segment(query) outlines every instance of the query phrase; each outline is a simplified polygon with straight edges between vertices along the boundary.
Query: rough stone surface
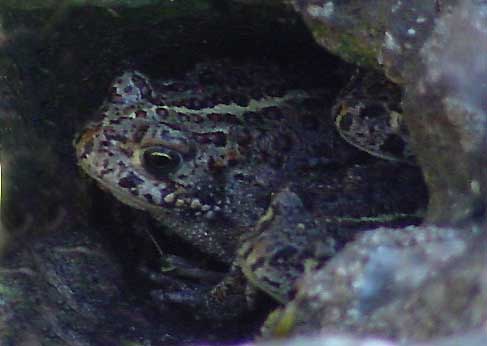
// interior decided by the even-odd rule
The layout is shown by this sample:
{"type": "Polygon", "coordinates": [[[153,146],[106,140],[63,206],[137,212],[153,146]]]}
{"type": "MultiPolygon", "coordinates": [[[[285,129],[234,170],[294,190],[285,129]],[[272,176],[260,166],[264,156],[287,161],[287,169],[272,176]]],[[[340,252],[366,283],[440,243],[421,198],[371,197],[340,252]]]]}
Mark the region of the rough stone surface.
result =
{"type": "Polygon", "coordinates": [[[269,334],[278,332],[284,320],[294,320],[294,333],[307,334],[329,329],[365,335],[378,335],[396,340],[428,340],[433,337],[443,336],[461,332],[481,325],[487,321],[487,252],[487,241],[484,233],[477,234],[480,229],[475,227],[469,230],[419,226],[396,231],[383,228],[368,232],[356,241],[350,244],[321,270],[307,274],[299,286],[295,300],[287,306],[274,325],[266,329],[269,334]]]}
{"type": "Polygon", "coordinates": [[[429,221],[442,223],[449,222],[458,223],[484,219],[486,210],[487,171],[485,165],[487,154],[487,118],[486,114],[487,78],[487,65],[484,58],[487,53],[487,1],[462,1],[459,5],[437,20],[432,35],[420,50],[418,64],[412,71],[407,84],[404,102],[404,108],[408,115],[406,118],[424,175],[430,190],[430,203],[428,217],[429,221]]]}
{"type": "Polygon", "coordinates": [[[430,346],[455,346],[459,345],[478,346],[484,346],[487,342],[487,334],[484,330],[479,329],[453,337],[435,339],[429,342],[413,343],[399,343],[385,339],[375,338],[353,337],[330,332],[321,334],[320,336],[306,337],[298,337],[288,340],[280,340],[271,342],[255,343],[257,344],[249,343],[241,346],[250,346],[254,345],[263,346],[345,346],[430,346]]]}
{"type": "Polygon", "coordinates": [[[435,19],[459,0],[438,1],[434,0],[414,0],[405,2],[398,0],[363,0],[341,1],[313,0],[294,0],[295,8],[303,17],[314,36],[318,44],[349,62],[363,66],[383,69],[388,77],[395,82],[404,83],[409,66],[408,61],[414,64],[418,51],[431,32],[435,19]]]}
{"type": "Polygon", "coordinates": [[[349,62],[370,67],[379,68],[377,57],[380,51],[384,34],[388,10],[391,5],[390,1],[363,0],[355,1],[295,0],[295,7],[302,15],[314,36],[317,43],[349,62]]]}

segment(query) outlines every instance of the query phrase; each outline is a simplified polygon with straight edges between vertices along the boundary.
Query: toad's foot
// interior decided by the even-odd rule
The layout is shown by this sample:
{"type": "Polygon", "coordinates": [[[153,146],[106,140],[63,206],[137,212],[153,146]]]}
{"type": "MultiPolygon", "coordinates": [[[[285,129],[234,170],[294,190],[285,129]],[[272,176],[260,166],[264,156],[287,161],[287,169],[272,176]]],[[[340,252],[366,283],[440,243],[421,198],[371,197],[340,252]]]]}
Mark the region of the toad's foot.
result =
{"type": "Polygon", "coordinates": [[[267,212],[258,222],[255,232],[244,241],[238,252],[238,263],[251,283],[269,294],[277,300],[283,303],[287,302],[291,297],[296,283],[307,267],[312,267],[324,262],[335,254],[335,241],[318,223],[305,208],[299,196],[287,188],[275,195],[267,212]]]}
{"type": "Polygon", "coordinates": [[[144,275],[160,287],[151,291],[151,297],[157,304],[160,311],[172,311],[175,306],[182,311],[189,312],[196,320],[221,321],[226,321],[234,319],[252,308],[249,302],[246,280],[240,271],[235,267],[225,274],[197,267],[197,265],[177,256],[169,255],[164,258],[164,262],[160,272],[151,271],[145,267],[140,268],[144,275]]]}
{"type": "Polygon", "coordinates": [[[336,127],[341,137],[354,146],[375,156],[383,159],[414,163],[415,159],[409,145],[409,135],[403,120],[400,106],[401,92],[399,87],[375,72],[369,72],[355,75],[344,90],[333,108],[332,114],[334,118],[336,127]]]}

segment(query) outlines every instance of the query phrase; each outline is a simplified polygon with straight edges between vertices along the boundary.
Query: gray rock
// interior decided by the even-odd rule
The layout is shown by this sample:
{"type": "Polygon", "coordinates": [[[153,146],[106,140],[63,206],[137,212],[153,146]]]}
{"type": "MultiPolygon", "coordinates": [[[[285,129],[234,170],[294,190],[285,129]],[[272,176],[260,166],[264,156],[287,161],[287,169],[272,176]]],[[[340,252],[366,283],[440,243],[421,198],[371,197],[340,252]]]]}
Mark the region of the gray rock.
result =
{"type": "Polygon", "coordinates": [[[301,282],[295,300],[289,304],[272,325],[268,325],[267,334],[282,332],[283,321],[294,321],[293,333],[308,334],[327,329],[364,335],[379,335],[396,340],[428,340],[432,338],[461,332],[479,326],[487,320],[487,252],[487,239],[477,226],[468,230],[431,226],[416,226],[398,230],[382,228],[366,233],[356,241],[350,244],[321,270],[308,274],[301,282]]]}
{"type": "Polygon", "coordinates": [[[487,66],[484,61],[487,50],[487,1],[464,1],[437,20],[432,34],[421,49],[419,53],[417,66],[411,69],[410,81],[406,85],[404,108],[407,114],[406,121],[410,130],[415,149],[430,191],[429,221],[457,223],[476,221],[482,222],[485,217],[487,203],[486,199],[487,173],[484,167],[487,156],[487,119],[486,115],[487,77],[487,66]]]}
{"type": "Polygon", "coordinates": [[[257,345],[260,346],[400,346],[455,346],[459,345],[478,346],[484,346],[487,342],[487,333],[481,329],[478,329],[473,331],[453,337],[435,339],[429,342],[421,343],[409,343],[401,344],[386,339],[376,338],[353,337],[341,334],[333,333],[323,333],[319,336],[307,337],[298,337],[284,341],[282,340],[270,342],[251,344],[245,344],[245,346],[257,345]]]}

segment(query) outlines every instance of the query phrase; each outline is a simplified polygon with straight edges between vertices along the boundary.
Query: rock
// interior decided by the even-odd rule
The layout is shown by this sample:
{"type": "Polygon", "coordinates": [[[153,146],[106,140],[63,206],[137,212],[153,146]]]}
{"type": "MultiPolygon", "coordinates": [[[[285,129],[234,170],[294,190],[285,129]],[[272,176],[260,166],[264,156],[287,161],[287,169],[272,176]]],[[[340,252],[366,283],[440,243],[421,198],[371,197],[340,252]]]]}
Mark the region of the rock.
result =
{"type": "Polygon", "coordinates": [[[29,242],[4,257],[0,269],[2,283],[0,287],[0,298],[2,302],[0,310],[0,345],[36,345],[40,344],[59,345],[71,344],[93,346],[100,345],[130,343],[162,339],[165,333],[173,333],[150,321],[144,316],[142,307],[137,305],[124,288],[122,268],[102,247],[99,239],[87,235],[87,230],[65,230],[45,236],[30,237],[29,242]]]}
{"type": "Polygon", "coordinates": [[[396,342],[385,339],[369,337],[353,337],[346,335],[331,332],[322,334],[318,336],[309,337],[298,337],[287,340],[281,340],[269,342],[248,343],[240,346],[328,346],[412,346],[455,346],[459,345],[478,346],[484,346],[487,342],[487,335],[483,329],[478,329],[473,331],[453,337],[435,339],[429,342],[421,343],[410,343],[400,344],[396,342]]]}
{"type": "Polygon", "coordinates": [[[406,2],[391,0],[363,0],[341,1],[311,0],[294,0],[295,8],[303,17],[314,36],[317,43],[346,61],[365,67],[384,70],[388,78],[398,83],[404,83],[409,60],[414,64],[418,51],[431,32],[435,20],[445,9],[447,3],[456,3],[457,0],[441,1],[441,9],[437,0],[414,0],[406,2]]]}
{"type": "Polygon", "coordinates": [[[437,19],[433,33],[420,50],[416,66],[412,67],[404,98],[404,109],[407,114],[406,121],[411,133],[412,141],[430,191],[430,204],[427,218],[430,222],[445,223],[485,222],[485,216],[487,205],[486,191],[487,185],[487,172],[484,167],[487,157],[487,118],[486,114],[487,80],[487,66],[485,62],[487,51],[487,1],[461,1],[458,6],[437,19]]]}
{"type": "Polygon", "coordinates": [[[339,56],[346,61],[367,67],[380,68],[377,58],[380,52],[384,36],[384,32],[387,20],[387,15],[392,5],[391,1],[374,1],[368,0],[346,1],[332,1],[294,0],[296,10],[300,12],[315,38],[316,42],[331,52],[339,56]]]}
{"type": "Polygon", "coordinates": [[[477,226],[468,230],[430,226],[411,226],[401,230],[381,228],[366,233],[356,241],[348,245],[321,270],[307,274],[300,284],[295,298],[274,321],[273,325],[268,324],[266,334],[281,333],[283,321],[295,321],[291,332],[305,335],[325,330],[334,330],[362,335],[377,335],[399,341],[412,340],[419,341],[461,332],[480,326],[487,321],[487,259],[487,239],[477,226]]]}

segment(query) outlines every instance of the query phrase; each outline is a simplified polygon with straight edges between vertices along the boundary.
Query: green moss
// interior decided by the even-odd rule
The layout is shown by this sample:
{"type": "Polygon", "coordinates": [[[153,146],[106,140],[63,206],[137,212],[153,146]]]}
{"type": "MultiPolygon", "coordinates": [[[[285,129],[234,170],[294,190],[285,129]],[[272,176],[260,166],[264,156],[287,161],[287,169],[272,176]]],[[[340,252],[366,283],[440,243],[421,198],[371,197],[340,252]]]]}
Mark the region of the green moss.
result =
{"type": "Polygon", "coordinates": [[[357,36],[343,31],[334,30],[320,23],[311,23],[310,28],[317,41],[331,52],[337,55],[346,61],[352,63],[367,67],[378,69],[379,65],[377,61],[377,52],[376,48],[364,40],[357,36]]]}

